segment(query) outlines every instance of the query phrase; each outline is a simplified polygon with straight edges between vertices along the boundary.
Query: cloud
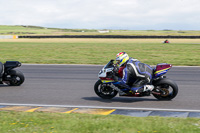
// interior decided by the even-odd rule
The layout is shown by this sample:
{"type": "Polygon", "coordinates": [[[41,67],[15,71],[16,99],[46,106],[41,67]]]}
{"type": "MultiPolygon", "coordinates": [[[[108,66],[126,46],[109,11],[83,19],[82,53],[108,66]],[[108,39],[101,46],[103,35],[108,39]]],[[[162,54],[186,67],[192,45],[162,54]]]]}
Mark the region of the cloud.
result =
{"type": "Polygon", "coordinates": [[[164,29],[187,30],[200,30],[200,14],[200,7],[199,9],[200,1],[198,0],[170,0],[166,1],[154,0],[149,1],[145,0],[83,0],[55,0],[57,1],[51,0],[19,0],[10,0],[8,1],[0,1],[0,18],[1,16],[0,23],[2,25],[35,25],[48,27],[71,28],[77,28],[100,29],[110,28],[119,29],[133,29],[140,30],[151,29],[160,30],[164,29]]]}

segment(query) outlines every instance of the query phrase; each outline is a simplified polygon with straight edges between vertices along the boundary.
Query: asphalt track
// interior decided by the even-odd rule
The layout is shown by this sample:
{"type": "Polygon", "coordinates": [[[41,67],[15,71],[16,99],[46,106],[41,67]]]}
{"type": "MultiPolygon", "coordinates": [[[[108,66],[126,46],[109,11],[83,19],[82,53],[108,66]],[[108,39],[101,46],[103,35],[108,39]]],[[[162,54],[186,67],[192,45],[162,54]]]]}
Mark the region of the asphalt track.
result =
{"type": "Polygon", "coordinates": [[[22,86],[12,87],[4,85],[0,85],[0,105],[12,105],[16,104],[27,105],[42,105],[47,106],[56,105],[62,107],[72,107],[105,108],[110,109],[114,108],[119,109],[125,109],[129,110],[134,109],[142,110],[167,111],[189,111],[200,112],[200,102],[199,98],[200,90],[200,67],[174,67],[165,75],[169,78],[175,80],[179,87],[179,92],[177,96],[173,100],[169,101],[160,101],[152,96],[146,97],[130,97],[120,97],[118,96],[110,100],[101,99],[95,94],[93,88],[95,83],[98,79],[97,75],[100,70],[103,66],[87,65],[23,65],[18,69],[24,73],[26,80],[22,86]]]}

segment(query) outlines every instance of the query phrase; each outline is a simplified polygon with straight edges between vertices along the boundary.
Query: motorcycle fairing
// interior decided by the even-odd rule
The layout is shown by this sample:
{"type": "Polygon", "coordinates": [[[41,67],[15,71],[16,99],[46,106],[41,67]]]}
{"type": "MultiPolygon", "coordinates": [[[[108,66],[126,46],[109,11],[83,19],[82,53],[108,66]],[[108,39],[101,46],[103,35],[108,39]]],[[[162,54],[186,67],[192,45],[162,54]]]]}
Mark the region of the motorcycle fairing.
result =
{"type": "Polygon", "coordinates": [[[163,75],[168,72],[168,70],[173,66],[171,64],[163,63],[161,64],[157,64],[156,68],[154,70],[154,78],[157,77],[161,76],[162,75],[163,75]]]}
{"type": "Polygon", "coordinates": [[[111,83],[115,81],[113,80],[101,80],[103,84],[104,83],[111,83]]]}
{"type": "Polygon", "coordinates": [[[107,65],[103,67],[101,71],[99,72],[98,77],[101,79],[102,83],[110,83],[115,82],[113,78],[112,80],[112,78],[108,76],[110,72],[111,73],[113,70],[113,69],[112,65],[114,60],[111,60],[107,65]]]}

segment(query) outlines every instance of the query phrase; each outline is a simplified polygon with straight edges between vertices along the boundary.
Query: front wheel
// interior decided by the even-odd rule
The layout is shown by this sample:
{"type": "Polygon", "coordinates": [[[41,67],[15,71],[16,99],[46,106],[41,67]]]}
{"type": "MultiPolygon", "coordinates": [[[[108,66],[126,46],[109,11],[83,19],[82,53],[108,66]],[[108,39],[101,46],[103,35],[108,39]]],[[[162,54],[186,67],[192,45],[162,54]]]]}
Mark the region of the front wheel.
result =
{"type": "Polygon", "coordinates": [[[19,86],[24,82],[25,78],[22,72],[18,70],[10,70],[8,75],[6,76],[5,81],[2,81],[11,86],[19,86]]]}
{"type": "Polygon", "coordinates": [[[111,99],[116,96],[118,92],[110,87],[106,84],[104,84],[100,81],[102,80],[98,80],[95,84],[94,86],[94,90],[96,94],[100,97],[104,99],[111,99]]]}
{"type": "Polygon", "coordinates": [[[153,96],[159,100],[170,100],[174,98],[178,93],[178,88],[177,84],[173,81],[169,79],[165,78],[161,79],[155,82],[154,85],[155,87],[153,91],[157,93],[153,94],[153,96]]]}

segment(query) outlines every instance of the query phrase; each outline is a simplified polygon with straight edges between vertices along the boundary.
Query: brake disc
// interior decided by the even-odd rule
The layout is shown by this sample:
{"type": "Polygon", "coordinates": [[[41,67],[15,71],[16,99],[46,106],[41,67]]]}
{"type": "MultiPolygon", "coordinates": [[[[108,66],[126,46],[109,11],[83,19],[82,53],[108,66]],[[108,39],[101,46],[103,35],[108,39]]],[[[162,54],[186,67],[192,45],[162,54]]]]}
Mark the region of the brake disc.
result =
{"type": "Polygon", "coordinates": [[[161,96],[163,96],[164,97],[169,95],[169,90],[165,88],[161,88],[162,91],[161,96]]]}

